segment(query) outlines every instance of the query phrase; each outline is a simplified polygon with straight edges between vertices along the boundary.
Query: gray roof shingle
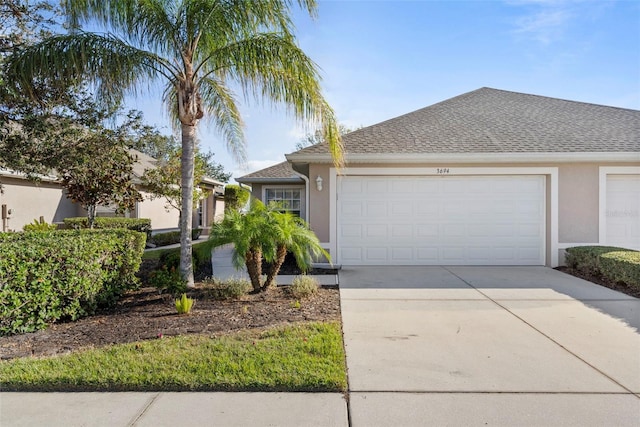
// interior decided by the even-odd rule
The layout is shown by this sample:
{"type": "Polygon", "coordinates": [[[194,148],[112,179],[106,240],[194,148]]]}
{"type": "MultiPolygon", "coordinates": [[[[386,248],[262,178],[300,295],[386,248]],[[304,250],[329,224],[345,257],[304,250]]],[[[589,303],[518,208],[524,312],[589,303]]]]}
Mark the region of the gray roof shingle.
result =
{"type": "Polygon", "coordinates": [[[294,172],[290,163],[285,161],[270,167],[248,174],[236,179],[239,182],[256,182],[270,180],[285,180],[295,182],[304,182],[301,177],[294,172]]]}
{"type": "MultiPolygon", "coordinates": [[[[629,152],[640,152],[640,111],[585,103],[487,88],[481,88],[416,111],[352,132],[342,136],[346,154],[478,153],[629,152]]],[[[317,144],[289,155],[293,157],[300,154],[324,154],[328,152],[325,144],[317,144]]]]}

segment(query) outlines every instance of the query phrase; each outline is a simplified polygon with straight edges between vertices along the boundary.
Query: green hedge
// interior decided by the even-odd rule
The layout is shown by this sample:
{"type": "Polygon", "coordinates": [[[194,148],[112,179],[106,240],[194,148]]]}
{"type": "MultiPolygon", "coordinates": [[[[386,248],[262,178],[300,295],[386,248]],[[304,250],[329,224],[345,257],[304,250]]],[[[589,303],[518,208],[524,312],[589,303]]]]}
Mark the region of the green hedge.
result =
{"type": "Polygon", "coordinates": [[[146,234],[125,230],[61,230],[46,232],[0,233],[0,302],[0,335],[29,332],[45,328],[50,323],[60,319],[73,320],[94,312],[97,307],[113,304],[125,290],[137,285],[135,274],[139,268],[146,239],[146,234]]]}
{"type": "Polygon", "coordinates": [[[599,275],[612,281],[624,283],[632,287],[640,289],[640,252],[617,247],[599,246],[583,246],[577,247],[567,248],[565,259],[567,266],[590,274],[599,275]]]}
{"type": "MultiPolygon", "coordinates": [[[[180,231],[170,231],[172,232],[159,233],[152,235],[149,240],[157,246],[165,246],[180,243],[180,231]]],[[[202,231],[199,227],[195,229],[192,229],[192,240],[197,240],[199,237],[202,231]]]]}
{"type": "Polygon", "coordinates": [[[609,252],[600,256],[600,269],[603,276],[608,277],[617,282],[621,282],[640,290],[640,252],[634,251],[619,251],[617,252],[609,252]]]}
{"type": "Polygon", "coordinates": [[[624,248],[605,246],[582,246],[578,247],[566,248],[565,262],[568,267],[576,269],[593,274],[597,274],[600,272],[599,261],[600,256],[609,252],[621,251],[625,251],[624,248]]]}
{"type": "MultiPolygon", "coordinates": [[[[111,217],[96,217],[94,227],[96,229],[127,229],[150,234],[151,230],[151,220],[147,218],[133,218],[111,217]]],[[[65,218],[64,223],[67,228],[74,229],[84,229],[88,228],[88,219],[85,217],[74,217],[72,218],[65,218]]]]}

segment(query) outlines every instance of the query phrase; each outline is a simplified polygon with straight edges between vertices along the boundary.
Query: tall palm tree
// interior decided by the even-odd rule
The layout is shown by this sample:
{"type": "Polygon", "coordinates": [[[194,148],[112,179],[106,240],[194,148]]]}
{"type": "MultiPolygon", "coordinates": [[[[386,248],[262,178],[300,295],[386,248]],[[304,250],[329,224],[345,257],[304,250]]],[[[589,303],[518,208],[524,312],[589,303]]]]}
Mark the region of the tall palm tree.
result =
{"type": "Polygon", "coordinates": [[[235,96],[230,86],[236,85],[245,97],[284,105],[299,119],[313,122],[321,127],[336,164],[340,164],[342,150],[338,128],[333,112],[321,93],[317,65],[296,45],[290,13],[295,2],[314,18],[317,8],[314,0],[62,0],[71,30],[69,34],[57,35],[22,50],[8,60],[6,69],[8,80],[21,92],[37,98],[36,83],[43,80],[69,85],[85,82],[95,88],[98,101],[106,106],[118,102],[128,93],[138,93],[160,82],[164,85],[163,101],[181,132],[182,138],[181,176],[182,208],[180,224],[181,236],[181,273],[189,286],[193,285],[191,253],[192,196],[197,124],[207,115],[226,140],[228,147],[238,160],[244,160],[243,126],[235,96]],[[84,32],[79,29],[82,24],[102,27],[106,33],[84,32]]]}

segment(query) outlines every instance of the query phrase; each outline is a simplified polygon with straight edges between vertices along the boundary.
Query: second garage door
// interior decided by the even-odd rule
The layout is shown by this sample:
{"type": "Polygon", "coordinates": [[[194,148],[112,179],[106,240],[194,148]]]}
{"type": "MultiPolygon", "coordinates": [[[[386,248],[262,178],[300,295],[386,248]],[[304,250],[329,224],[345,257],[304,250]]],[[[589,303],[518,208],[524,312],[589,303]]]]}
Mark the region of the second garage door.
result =
{"type": "Polygon", "coordinates": [[[345,265],[545,265],[545,176],[415,176],[399,177],[377,176],[352,176],[340,177],[338,187],[337,234],[338,260],[345,265]]]}

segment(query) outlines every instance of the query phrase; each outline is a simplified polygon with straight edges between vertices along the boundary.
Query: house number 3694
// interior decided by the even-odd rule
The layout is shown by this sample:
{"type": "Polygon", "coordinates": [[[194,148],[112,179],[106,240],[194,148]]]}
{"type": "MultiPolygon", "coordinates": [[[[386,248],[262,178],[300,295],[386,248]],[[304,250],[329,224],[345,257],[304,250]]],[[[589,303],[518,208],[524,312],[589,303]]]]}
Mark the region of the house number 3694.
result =
{"type": "Polygon", "coordinates": [[[437,174],[448,174],[450,173],[450,169],[448,168],[437,168],[436,170],[437,174]]]}

